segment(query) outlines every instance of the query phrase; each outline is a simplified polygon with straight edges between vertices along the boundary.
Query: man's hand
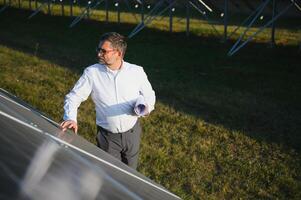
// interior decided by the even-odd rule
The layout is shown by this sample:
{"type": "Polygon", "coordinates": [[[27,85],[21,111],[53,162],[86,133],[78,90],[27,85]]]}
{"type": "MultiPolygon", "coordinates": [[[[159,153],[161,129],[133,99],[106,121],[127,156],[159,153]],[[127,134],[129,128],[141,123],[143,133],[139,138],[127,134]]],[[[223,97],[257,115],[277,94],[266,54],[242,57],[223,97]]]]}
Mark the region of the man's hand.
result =
{"type": "Polygon", "coordinates": [[[136,114],[136,115],[141,116],[147,116],[149,114],[148,110],[148,106],[145,104],[139,104],[135,106],[134,111],[136,114]]]}
{"type": "Polygon", "coordinates": [[[63,121],[60,125],[62,129],[62,131],[66,131],[68,129],[73,129],[73,130],[77,135],[78,127],[78,126],[76,122],[72,120],[65,120],[67,121],[63,121]]]}

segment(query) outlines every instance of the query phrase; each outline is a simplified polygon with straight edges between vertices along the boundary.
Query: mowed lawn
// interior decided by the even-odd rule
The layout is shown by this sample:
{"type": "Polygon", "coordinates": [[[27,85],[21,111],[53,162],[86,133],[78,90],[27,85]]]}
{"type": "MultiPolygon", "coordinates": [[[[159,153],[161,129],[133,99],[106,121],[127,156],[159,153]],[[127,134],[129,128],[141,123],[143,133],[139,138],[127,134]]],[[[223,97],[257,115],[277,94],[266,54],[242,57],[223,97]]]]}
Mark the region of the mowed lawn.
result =
{"type": "MultiPolygon", "coordinates": [[[[143,134],[138,171],[149,177],[184,199],[301,199],[301,105],[300,54],[297,37],[300,31],[292,28],[283,30],[280,40],[281,45],[271,48],[260,40],[251,43],[231,58],[226,55],[233,41],[222,44],[219,39],[209,34],[204,34],[194,26],[195,32],[200,34],[186,37],[184,32],[170,33],[154,28],[146,29],[128,41],[129,45],[125,60],[143,66],[156,92],[157,98],[156,110],[148,117],[142,119],[144,134],[143,134]]],[[[0,86],[29,103],[58,122],[62,120],[64,98],[80,75],[85,67],[96,62],[95,48],[100,34],[109,31],[116,31],[126,35],[134,28],[135,24],[104,23],[99,21],[85,20],[70,30],[68,26],[72,20],[68,17],[50,16],[39,14],[30,20],[26,19],[32,12],[15,9],[9,9],[0,14],[0,86]]],[[[95,116],[93,103],[89,100],[82,104],[79,113],[79,134],[95,144],[95,116]]],[[[262,38],[269,37],[263,34],[262,38]]]]}

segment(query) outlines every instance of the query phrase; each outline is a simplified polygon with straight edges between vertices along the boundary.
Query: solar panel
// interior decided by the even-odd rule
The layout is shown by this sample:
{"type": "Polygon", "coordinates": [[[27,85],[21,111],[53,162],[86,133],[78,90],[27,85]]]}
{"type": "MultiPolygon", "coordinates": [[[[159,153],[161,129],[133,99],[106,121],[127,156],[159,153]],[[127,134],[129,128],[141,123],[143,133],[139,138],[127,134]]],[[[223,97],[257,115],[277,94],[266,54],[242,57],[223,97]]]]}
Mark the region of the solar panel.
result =
{"type": "Polygon", "coordinates": [[[173,194],[160,185],[152,181],[95,146],[81,137],[70,132],[62,132],[58,124],[38,111],[34,109],[21,100],[5,91],[0,88],[0,159],[0,198],[11,199],[70,199],[74,200],[79,199],[167,199],[181,199],[173,194]]]}

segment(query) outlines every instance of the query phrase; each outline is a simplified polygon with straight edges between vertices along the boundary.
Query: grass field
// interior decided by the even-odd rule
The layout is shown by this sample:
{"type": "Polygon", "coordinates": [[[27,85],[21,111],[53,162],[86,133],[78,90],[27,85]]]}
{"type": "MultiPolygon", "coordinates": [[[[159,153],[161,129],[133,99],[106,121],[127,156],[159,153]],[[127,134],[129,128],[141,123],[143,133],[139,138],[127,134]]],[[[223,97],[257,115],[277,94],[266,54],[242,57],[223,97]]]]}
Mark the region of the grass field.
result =
{"type": "MultiPolygon", "coordinates": [[[[142,143],[138,171],[153,179],[184,199],[301,199],[301,135],[300,53],[298,45],[301,30],[285,28],[279,30],[277,34],[278,47],[270,48],[262,41],[268,41],[268,31],[231,58],[226,55],[232,43],[220,44],[219,39],[205,31],[210,29],[207,24],[197,21],[192,25],[193,33],[188,39],[181,30],[182,25],[175,25],[176,33],[166,33],[167,27],[163,25],[158,30],[155,26],[163,22],[158,21],[130,40],[126,60],[143,66],[156,92],[157,98],[156,110],[148,117],[142,120],[144,133],[142,143]]],[[[56,121],[61,121],[63,113],[63,102],[65,94],[69,91],[86,66],[96,62],[95,48],[100,34],[109,31],[116,31],[127,35],[136,26],[129,19],[129,23],[118,24],[113,22],[107,24],[99,21],[85,20],[72,29],[67,28],[71,21],[68,17],[39,15],[29,20],[25,19],[31,14],[25,10],[9,9],[0,14],[0,87],[9,91],[48,115],[56,121]]],[[[89,100],[82,104],[79,113],[80,134],[88,140],[95,143],[95,117],[93,103],[89,100]]]]}

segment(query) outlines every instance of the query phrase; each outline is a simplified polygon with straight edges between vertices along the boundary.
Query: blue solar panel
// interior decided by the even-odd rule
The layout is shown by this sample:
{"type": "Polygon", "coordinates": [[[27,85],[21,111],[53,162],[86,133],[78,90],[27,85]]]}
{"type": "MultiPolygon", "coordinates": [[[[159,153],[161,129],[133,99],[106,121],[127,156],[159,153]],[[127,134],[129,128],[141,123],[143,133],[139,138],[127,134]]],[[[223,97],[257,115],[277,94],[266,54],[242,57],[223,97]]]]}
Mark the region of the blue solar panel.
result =
{"type": "Polygon", "coordinates": [[[74,200],[79,199],[167,199],[181,199],[164,188],[112,157],[108,154],[87,141],[81,137],[70,132],[62,132],[57,123],[53,121],[17,98],[0,89],[0,160],[0,198],[9,199],[70,199],[74,200]]]}

